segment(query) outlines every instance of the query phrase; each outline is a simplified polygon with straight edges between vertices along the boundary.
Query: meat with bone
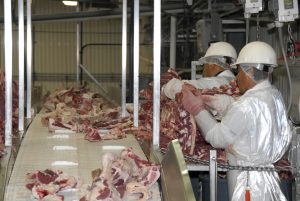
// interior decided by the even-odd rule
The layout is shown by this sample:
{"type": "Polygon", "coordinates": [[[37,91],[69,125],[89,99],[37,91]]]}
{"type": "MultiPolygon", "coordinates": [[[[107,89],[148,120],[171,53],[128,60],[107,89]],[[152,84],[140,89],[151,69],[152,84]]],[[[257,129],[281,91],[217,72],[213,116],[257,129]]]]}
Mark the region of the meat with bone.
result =
{"type": "MultiPolygon", "coordinates": [[[[4,72],[0,70],[0,118],[0,157],[4,155],[5,153],[5,105],[5,74],[4,72]]],[[[13,137],[15,137],[17,133],[18,129],[18,85],[16,81],[13,81],[12,86],[12,131],[13,137]]]]}
{"type": "Polygon", "coordinates": [[[54,201],[59,200],[63,200],[63,197],[57,195],[58,192],[64,190],[78,187],[78,181],[73,177],[63,173],[62,171],[56,170],[47,169],[43,171],[36,171],[32,173],[28,173],[26,176],[27,183],[25,188],[29,189],[32,193],[33,197],[37,199],[43,201],[50,200],[52,199],[54,201]]]}
{"type": "MultiPolygon", "coordinates": [[[[167,72],[161,75],[160,83],[161,87],[169,81],[174,78],[181,79],[177,72],[172,68],[169,68],[167,72]]],[[[152,100],[153,98],[153,92],[152,88],[153,86],[153,82],[151,82],[148,84],[148,88],[144,89],[141,90],[139,94],[140,96],[147,100],[152,100]]]]}
{"type": "Polygon", "coordinates": [[[147,161],[140,158],[132,152],[132,148],[129,148],[124,150],[118,155],[111,153],[106,153],[102,158],[102,171],[100,175],[96,178],[94,180],[91,186],[87,190],[87,194],[83,196],[80,200],[81,201],[105,200],[106,201],[115,200],[113,201],[122,200],[147,200],[151,198],[151,193],[150,189],[160,176],[160,167],[147,161]]]}
{"type": "Polygon", "coordinates": [[[81,131],[82,127],[81,127],[80,123],[86,121],[84,120],[92,121],[96,119],[109,120],[118,117],[119,108],[110,109],[110,104],[99,95],[100,94],[90,92],[88,89],[84,88],[72,88],[68,89],[62,89],[54,91],[52,94],[48,95],[44,104],[44,107],[46,111],[42,118],[42,123],[45,127],[50,125],[50,130],[61,129],[77,129],[77,131],[81,131]],[[49,119],[54,119],[57,125],[53,126],[49,123],[49,119]],[[62,127],[60,129],[58,122],[60,122],[62,127]]]}

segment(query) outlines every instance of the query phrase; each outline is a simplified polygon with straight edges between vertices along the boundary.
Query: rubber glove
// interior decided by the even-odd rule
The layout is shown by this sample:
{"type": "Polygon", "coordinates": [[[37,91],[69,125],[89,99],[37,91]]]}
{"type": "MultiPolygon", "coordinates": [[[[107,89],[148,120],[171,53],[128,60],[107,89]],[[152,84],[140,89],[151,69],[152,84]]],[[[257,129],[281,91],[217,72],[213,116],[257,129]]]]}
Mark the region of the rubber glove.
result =
{"type": "Polygon", "coordinates": [[[234,98],[231,96],[223,94],[217,94],[212,96],[210,95],[203,95],[203,99],[205,103],[207,109],[212,112],[212,114],[216,116],[223,117],[229,106],[230,105],[234,102],[234,98]]]}
{"type": "Polygon", "coordinates": [[[171,99],[175,99],[176,94],[180,92],[181,92],[183,83],[184,82],[176,78],[171,79],[167,84],[165,84],[162,88],[162,92],[163,90],[164,95],[171,99]]]}
{"type": "Polygon", "coordinates": [[[190,91],[184,88],[182,91],[183,96],[182,99],[183,107],[190,113],[194,116],[195,116],[200,112],[205,109],[205,107],[202,95],[200,94],[196,96],[190,91]]]}

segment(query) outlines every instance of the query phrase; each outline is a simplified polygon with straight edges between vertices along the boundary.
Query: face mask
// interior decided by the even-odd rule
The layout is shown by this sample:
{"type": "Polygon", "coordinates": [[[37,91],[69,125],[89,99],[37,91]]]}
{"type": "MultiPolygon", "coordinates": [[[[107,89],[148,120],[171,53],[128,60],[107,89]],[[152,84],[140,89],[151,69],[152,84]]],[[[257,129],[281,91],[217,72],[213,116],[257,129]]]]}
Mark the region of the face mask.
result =
{"type": "Polygon", "coordinates": [[[246,73],[248,77],[250,77],[253,81],[257,83],[266,79],[267,79],[272,71],[272,68],[264,66],[263,64],[240,64],[239,67],[242,70],[246,73]],[[268,71],[260,70],[261,69],[265,69],[263,68],[267,68],[268,71]]]}

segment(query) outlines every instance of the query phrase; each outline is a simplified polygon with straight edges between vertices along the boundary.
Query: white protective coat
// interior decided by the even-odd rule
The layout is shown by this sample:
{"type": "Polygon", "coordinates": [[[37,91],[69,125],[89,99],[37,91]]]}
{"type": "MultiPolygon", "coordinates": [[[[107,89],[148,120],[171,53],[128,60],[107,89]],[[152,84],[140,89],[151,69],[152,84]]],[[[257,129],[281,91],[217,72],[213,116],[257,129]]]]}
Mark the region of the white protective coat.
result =
{"type": "Polygon", "coordinates": [[[174,78],[164,85],[162,91],[164,95],[171,99],[175,99],[176,94],[180,92],[181,92],[182,86],[185,82],[192,85],[198,89],[206,89],[215,87],[219,87],[223,85],[228,85],[230,81],[231,81],[236,78],[235,77],[233,73],[229,70],[225,70],[217,76],[215,77],[209,77],[201,78],[197,80],[179,80],[175,78],[174,78]]]}
{"type": "MultiPolygon", "coordinates": [[[[243,166],[252,166],[273,167],[273,163],[277,161],[283,156],[287,149],[291,139],[292,134],[288,122],[284,103],[280,92],[276,89],[267,81],[263,81],[248,91],[230,106],[227,112],[220,123],[217,123],[206,110],[201,111],[196,117],[197,124],[201,127],[203,135],[207,141],[217,148],[226,148],[229,164],[243,166]]],[[[277,172],[260,172],[250,171],[249,178],[250,193],[252,201],[282,201],[286,200],[279,186],[279,178],[277,172]]],[[[229,183],[229,193],[232,201],[245,201],[245,191],[247,180],[247,172],[229,171],[228,177],[229,183]]]]}

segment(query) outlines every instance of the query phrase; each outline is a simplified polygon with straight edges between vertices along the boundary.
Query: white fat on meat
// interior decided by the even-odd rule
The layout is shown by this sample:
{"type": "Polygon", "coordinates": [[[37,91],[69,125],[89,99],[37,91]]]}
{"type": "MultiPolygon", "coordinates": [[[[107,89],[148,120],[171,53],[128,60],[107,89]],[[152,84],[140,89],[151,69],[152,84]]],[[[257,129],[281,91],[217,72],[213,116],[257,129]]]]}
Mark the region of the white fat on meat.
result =
{"type": "Polygon", "coordinates": [[[55,195],[48,195],[44,197],[41,201],[63,201],[64,199],[64,197],[63,196],[55,195]]]}
{"type": "Polygon", "coordinates": [[[128,201],[134,201],[132,200],[139,201],[147,201],[151,196],[149,195],[148,188],[140,183],[136,182],[131,182],[126,185],[126,196],[125,200],[128,201]]]}
{"type": "Polygon", "coordinates": [[[50,194],[54,194],[58,192],[60,188],[59,185],[57,185],[52,183],[50,184],[41,184],[33,186],[32,190],[32,194],[34,198],[39,199],[41,199],[50,194]]]}

